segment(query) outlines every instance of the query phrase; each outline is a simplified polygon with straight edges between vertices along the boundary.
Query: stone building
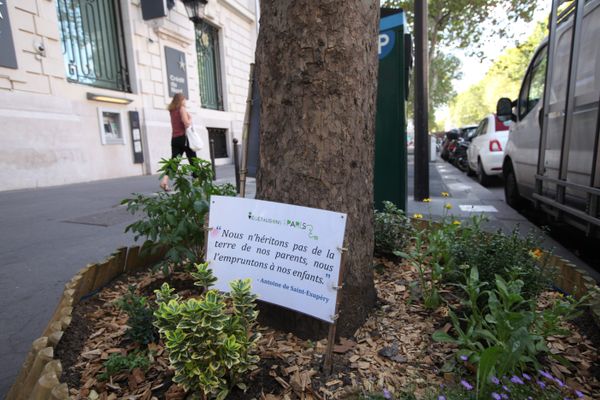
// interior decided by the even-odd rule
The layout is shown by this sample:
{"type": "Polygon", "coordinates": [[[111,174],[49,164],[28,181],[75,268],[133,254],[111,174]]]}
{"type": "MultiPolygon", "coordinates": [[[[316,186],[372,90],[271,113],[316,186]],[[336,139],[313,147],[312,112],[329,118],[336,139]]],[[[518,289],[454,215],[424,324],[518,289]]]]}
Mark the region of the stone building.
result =
{"type": "MultiPolygon", "coordinates": [[[[257,0],[209,0],[202,21],[196,25],[191,22],[181,1],[151,0],[0,0],[0,190],[31,188],[156,173],[160,159],[170,157],[170,122],[166,108],[173,94],[180,91],[187,93],[189,110],[194,121],[204,123],[214,141],[216,164],[232,163],[232,138],[241,138],[248,88],[250,65],[253,61],[257,32],[257,0]]],[[[201,158],[209,159],[209,138],[205,137],[205,148],[198,153],[201,158]]]]}

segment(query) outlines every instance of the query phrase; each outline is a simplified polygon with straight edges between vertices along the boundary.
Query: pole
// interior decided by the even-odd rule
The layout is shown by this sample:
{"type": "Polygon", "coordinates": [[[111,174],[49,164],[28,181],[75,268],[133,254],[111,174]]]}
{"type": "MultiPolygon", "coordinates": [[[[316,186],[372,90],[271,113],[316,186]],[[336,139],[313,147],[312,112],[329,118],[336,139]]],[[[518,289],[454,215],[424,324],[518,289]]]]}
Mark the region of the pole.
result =
{"type": "Polygon", "coordinates": [[[246,185],[248,156],[248,143],[250,120],[250,116],[253,103],[252,99],[254,80],[254,62],[250,66],[250,70],[249,85],[243,129],[242,138],[242,152],[240,172],[240,186],[239,193],[241,197],[245,197],[246,185]]]}
{"type": "Polygon", "coordinates": [[[238,147],[239,149],[238,139],[234,138],[233,141],[233,149],[234,165],[235,175],[236,187],[236,191],[239,195],[240,191],[240,172],[239,159],[239,155],[238,157],[239,152],[238,147]]]}
{"type": "Polygon", "coordinates": [[[428,121],[428,44],[427,24],[428,16],[427,0],[415,0],[415,99],[414,103],[415,135],[414,164],[414,197],[415,201],[421,201],[429,196],[429,170],[428,121]]]}
{"type": "Polygon", "coordinates": [[[214,139],[210,138],[209,140],[210,150],[210,156],[212,169],[213,175],[213,180],[216,180],[216,170],[215,165],[214,146],[214,139]]]}
{"type": "Polygon", "coordinates": [[[340,292],[343,286],[345,274],[345,265],[346,261],[345,254],[348,248],[337,248],[342,253],[340,269],[338,280],[338,286],[335,288],[338,292],[336,298],[334,321],[332,323],[329,328],[327,345],[323,365],[323,371],[327,377],[332,373],[333,365],[332,356],[338,319],[339,315],[339,309],[341,301],[341,294],[340,292]]]}

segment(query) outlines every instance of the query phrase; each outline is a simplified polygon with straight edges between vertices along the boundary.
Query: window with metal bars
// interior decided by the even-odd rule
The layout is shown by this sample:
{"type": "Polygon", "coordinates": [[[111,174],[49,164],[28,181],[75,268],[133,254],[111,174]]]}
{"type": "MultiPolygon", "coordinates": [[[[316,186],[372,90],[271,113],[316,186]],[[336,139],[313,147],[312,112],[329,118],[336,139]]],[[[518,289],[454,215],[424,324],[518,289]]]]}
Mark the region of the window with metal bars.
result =
{"type": "Polygon", "coordinates": [[[62,49],[66,66],[66,74],[69,81],[92,86],[120,91],[129,92],[130,88],[124,40],[120,0],[56,0],[56,6],[59,23],[62,49]]]}
{"type": "Polygon", "coordinates": [[[222,86],[219,45],[219,34],[218,29],[202,21],[202,22],[196,25],[196,38],[198,65],[200,92],[202,107],[217,110],[224,110],[223,105],[222,86]]]}

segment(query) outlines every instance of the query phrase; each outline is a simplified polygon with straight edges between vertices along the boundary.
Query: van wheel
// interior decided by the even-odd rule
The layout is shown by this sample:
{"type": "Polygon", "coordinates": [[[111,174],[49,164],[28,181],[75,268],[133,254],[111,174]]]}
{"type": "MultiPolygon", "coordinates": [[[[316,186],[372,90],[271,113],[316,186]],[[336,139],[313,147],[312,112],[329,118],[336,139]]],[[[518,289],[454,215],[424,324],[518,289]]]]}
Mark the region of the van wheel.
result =
{"type": "Polygon", "coordinates": [[[506,168],[504,190],[506,203],[515,210],[519,210],[523,208],[523,199],[519,193],[515,175],[511,164],[507,162],[506,168]]]}
{"type": "Polygon", "coordinates": [[[491,177],[485,173],[480,158],[478,161],[477,175],[478,181],[483,187],[489,186],[491,179],[491,177]]]}

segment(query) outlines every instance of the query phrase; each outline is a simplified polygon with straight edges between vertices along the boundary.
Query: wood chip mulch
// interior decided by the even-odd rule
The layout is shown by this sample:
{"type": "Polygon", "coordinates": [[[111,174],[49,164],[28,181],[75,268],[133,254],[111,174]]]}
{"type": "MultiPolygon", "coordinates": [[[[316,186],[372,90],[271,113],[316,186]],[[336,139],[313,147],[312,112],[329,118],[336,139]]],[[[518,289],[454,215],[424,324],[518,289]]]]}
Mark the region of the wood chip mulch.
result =
{"type": "MultiPolygon", "coordinates": [[[[260,364],[247,378],[248,392],[234,390],[228,398],[235,399],[293,400],[356,399],[361,392],[381,392],[384,388],[393,393],[409,391],[421,398],[431,389],[455,379],[454,374],[441,372],[443,365],[454,356],[456,350],[452,345],[433,342],[430,335],[437,329],[450,330],[447,308],[443,307],[432,313],[421,305],[414,283],[418,277],[416,271],[406,263],[376,259],[375,283],[380,304],[363,326],[356,332],[353,338],[341,338],[334,348],[334,371],[327,377],[320,371],[327,340],[312,342],[265,327],[259,327],[262,335],[259,345],[260,364]]],[[[85,315],[91,332],[80,350],[75,362],[64,363],[63,381],[73,382],[66,375],[80,374],[78,387],[70,387],[71,399],[114,400],[124,398],[146,400],[157,399],[180,400],[186,396],[182,389],[170,381],[174,372],[170,369],[167,354],[161,344],[150,344],[148,348],[152,364],[146,372],[139,369],[117,375],[104,383],[97,378],[104,369],[104,363],[112,352],[126,354],[138,348],[125,338],[127,316],[112,303],[127,292],[130,285],[135,285],[140,293],[149,294],[165,280],[160,273],[147,272],[119,280],[99,293],[95,307],[88,307],[85,315]]],[[[582,391],[591,400],[594,393],[600,393],[598,342],[594,343],[579,332],[577,325],[567,324],[570,335],[566,337],[551,337],[549,343],[552,353],[563,355],[572,364],[569,368],[549,359],[545,361],[549,371],[575,389],[582,391]]],[[[191,278],[185,273],[173,273],[168,280],[188,283],[179,285],[181,294],[189,296],[197,295],[189,284],[191,278]]],[[[540,307],[547,306],[557,294],[548,292],[542,297],[540,307]]],[[[442,289],[442,295],[449,292],[442,289]]]]}

